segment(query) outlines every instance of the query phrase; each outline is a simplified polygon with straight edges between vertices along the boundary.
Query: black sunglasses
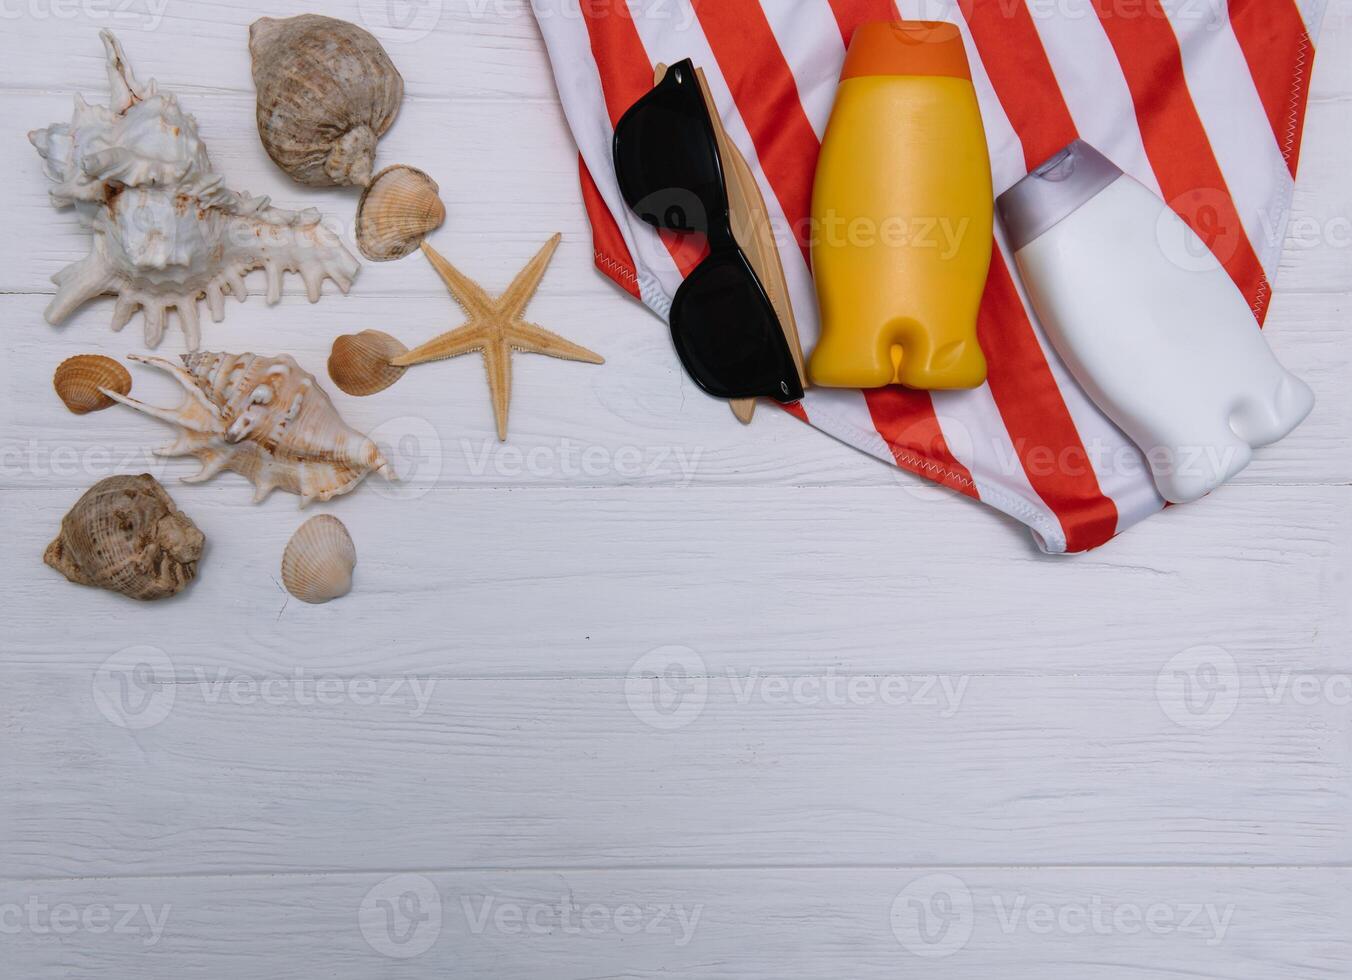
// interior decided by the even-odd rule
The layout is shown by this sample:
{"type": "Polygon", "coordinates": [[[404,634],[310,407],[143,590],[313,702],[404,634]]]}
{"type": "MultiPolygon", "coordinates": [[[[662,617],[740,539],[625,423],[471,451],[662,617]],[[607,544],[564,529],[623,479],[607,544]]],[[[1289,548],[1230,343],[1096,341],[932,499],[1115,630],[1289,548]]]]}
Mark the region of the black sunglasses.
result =
{"type": "Polygon", "coordinates": [[[655,228],[681,233],[699,233],[706,237],[711,252],[687,277],[674,297],[669,322],[676,350],[688,374],[706,393],[730,400],[766,395],[786,404],[804,396],[796,365],[770,299],[733,234],[726,187],[715,134],[692,60],[673,64],[660,83],[625,112],[615,129],[614,159],[621,192],[629,207],[655,228]]]}

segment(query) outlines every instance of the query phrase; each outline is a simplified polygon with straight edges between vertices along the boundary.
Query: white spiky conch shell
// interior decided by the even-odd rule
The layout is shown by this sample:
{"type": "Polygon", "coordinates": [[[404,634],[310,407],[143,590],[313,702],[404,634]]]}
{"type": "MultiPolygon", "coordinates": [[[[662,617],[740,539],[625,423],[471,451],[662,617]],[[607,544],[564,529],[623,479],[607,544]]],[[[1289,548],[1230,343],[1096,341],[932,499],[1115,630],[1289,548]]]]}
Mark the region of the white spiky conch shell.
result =
{"type": "Polygon", "coordinates": [[[156,347],[162,339],[170,310],[175,313],[191,350],[200,344],[199,301],[204,300],[214,322],[223,320],[225,294],[242,301],[249,295],[244,276],[258,268],[266,271],[268,304],[279,302],[284,272],[300,273],[311,303],[319,300],[326,277],[346,293],[360,266],[313,208],[297,213],[271,207],[268,199],[228,190],[213,168],[193,116],[182,111],[173,95],[137,81],[116,38],[107,30],[102,32],[111,96],[109,107],[91,105],[77,95],[72,120],[30,132],[29,138],[45,161],[44,171],[54,184],[49,197],[56,208],[73,207],[94,238],[89,256],[62,269],[53,278],[59,289],[44,313],[49,323],[60,324],[89,299],[109,293],[117,297],[111,325],[116,331],[142,310],[146,345],[156,347]]]}
{"type": "Polygon", "coordinates": [[[291,595],[307,603],[320,604],[345,595],[350,591],[357,558],[354,543],[344,524],[332,515],[319,515],[307,521],[295,532],[284,551],[281,568],[283,584],[291,595]]]}
{"type": "Polygon", "coordinates": [[[373,470],[393,480],[393,472],[373,441],[345,424],[325,391],[291,356],[198,352],[182,355],[182,367],[160,358],[130,355],[129,360],[158,367],[177,379],[187,395],[175,409],[156,407],[107,389],[105,396],[178,427],[181,433],[175,443],[156,451],[161,456],[195,456],[203,468],[184,482],[203,482],[225,469],[242,474],[255,485],[255,503],[277,488],[300,495],[302,507],[314,500],[324,501],[351,491],[373,470]]]}

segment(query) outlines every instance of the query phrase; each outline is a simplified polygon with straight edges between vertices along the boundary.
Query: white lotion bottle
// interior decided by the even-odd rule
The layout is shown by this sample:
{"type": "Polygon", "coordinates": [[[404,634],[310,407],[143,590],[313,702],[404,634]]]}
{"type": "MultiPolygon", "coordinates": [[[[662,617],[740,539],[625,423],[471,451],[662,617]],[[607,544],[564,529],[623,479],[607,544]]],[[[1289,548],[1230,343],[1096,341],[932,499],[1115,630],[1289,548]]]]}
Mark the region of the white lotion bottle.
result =
{"type": "Polygon", "coordinates": [[[1171,503],[1192,502],[1247,467],[1254,449],[1282,439],[1310,413],[1315,399],[1310,389],[1277,362],[1239,289],[1205,244],[1166,203],[1083,141],[1076,140],[999,197],[998,206],[1030,302],[1061,357],[1094,403],[1144,451],[1160,494],[1171,503]]]}

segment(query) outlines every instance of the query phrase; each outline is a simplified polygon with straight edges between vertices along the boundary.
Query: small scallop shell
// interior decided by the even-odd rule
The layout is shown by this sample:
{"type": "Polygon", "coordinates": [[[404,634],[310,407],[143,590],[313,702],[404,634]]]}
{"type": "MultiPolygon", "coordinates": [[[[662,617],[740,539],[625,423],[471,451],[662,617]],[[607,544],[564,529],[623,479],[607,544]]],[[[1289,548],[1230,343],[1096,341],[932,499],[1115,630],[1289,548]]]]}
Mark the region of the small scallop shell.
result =
{"type": "Polygon", "coordinates": [[[403,165],[387,167],[375,176],[363,193],[358,206],[356,229],[356,240],[363,255],[374,261],[386,261],[404,257],[416,249],[427,234],[439,227],[445,219],[446,210],[438,195],[438,185],[425,172],[403,165]]]}
{"type": "Polygon", "coordinates": [[[328,363],[329,374],[337,386],[347,394],[358,396],[371,395],[388,388],[401,378],[407,369],[390,363],[395,358],[407,352],[406,346],[389,334],[375,330],[367,330],[356,334],[340,336],[334,341],[328,363]]]}
{"type": "Polygon", "coordinates": [[[346,528],[340,520],[329,515],[319,515],[302,524],[292,537],[284,552],[281,568],[283,583],[290,594],[305,602],[315,604],[324,603],[347,594],[351,590],[356,557],[355,546],[346,528]]]}
{"type": "Polygon", "coordinates": [[[105,409],[116,402],[99,389],[108,389],[127,396],[132,386],[132,377],[123,365],[103,355],[76,355],[62,362],[54,373],[53,384],[58,395],[71,413],[82,414],[105,409]]]}

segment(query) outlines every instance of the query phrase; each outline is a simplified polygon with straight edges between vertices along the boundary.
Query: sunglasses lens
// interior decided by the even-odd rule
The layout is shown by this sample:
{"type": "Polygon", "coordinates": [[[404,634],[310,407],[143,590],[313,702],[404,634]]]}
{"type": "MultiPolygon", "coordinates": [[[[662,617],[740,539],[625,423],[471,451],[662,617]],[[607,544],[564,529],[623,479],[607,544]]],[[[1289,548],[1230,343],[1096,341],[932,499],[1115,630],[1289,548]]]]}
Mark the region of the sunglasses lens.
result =
{"type": "Polygon", "coordinates": [[[773,309],[744,257],[737,250],[710,256],[686,280],[676,295],[671,312],[671,327],[675,346],[687,371],[704,390],[717,397],[732,398],[767,396],[785,402],[797,400],[803,394],[797,371],[773,309]]]}
{"type": "Polygon", "coordinates": [[[688,62],[672,67],[663,81],[622,117],[615,131],[614,154],[620,186],[627,204],[643,219],[658,228],[681,232],[708,233],[710,219],[725,208],[715,141],[696,76],[688,62]]]}

